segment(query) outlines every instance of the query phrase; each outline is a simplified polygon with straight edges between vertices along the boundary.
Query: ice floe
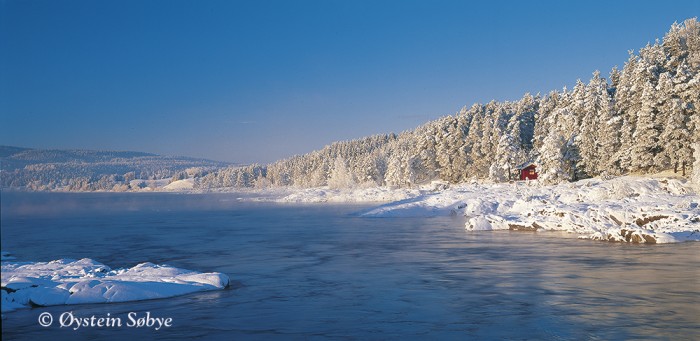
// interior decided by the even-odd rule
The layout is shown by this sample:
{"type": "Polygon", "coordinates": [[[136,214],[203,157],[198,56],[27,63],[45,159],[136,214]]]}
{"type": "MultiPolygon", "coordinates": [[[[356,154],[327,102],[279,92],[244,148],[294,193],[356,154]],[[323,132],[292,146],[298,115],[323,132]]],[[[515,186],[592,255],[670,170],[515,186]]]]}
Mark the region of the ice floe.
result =
{"type": "Polygon", "coordinates": [[[195,292],[222,289],[229,285],[229,277],[221,273],[201,273],[165,265],[158,265],[150,263],[141,263],[131,268],[112,270],[108,266],[87,258],[77,260],[63,259],[46,262],[20,262],[5,260],[9,254],[3,252],[2,273],[2,313],[29,306],[44,306],[70,304],[121,302],[166,298],[195,292]]]}

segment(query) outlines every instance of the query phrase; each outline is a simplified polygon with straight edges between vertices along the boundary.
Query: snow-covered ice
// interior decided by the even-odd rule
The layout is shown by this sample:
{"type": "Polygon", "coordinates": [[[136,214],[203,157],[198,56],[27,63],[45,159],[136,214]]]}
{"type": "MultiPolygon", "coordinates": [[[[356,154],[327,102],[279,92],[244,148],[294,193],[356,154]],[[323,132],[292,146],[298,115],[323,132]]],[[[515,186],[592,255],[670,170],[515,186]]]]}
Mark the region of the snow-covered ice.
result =
{"type": "MultiPolygon", "coordinates": [[[[72,304],[120,302],[165,298],[201,291],[223,289],[229,285],[229,277],[221,273],[201,273],[159,264],[141,263],[131,268],[113,270],[101,263],[86,258],[80,260],[62,259],[49,262],[19,262],[2,260],[2,313],[32,305],[41,306],[72,304]]],[[[3,258],[7,253],[3,252],[3,258]]]]}
{"type": "Polygon", "coordinates": [[[421,195],[401,201],[387,204],[365,212],[365,216],[383,217],[390,216],[414,216],[463,215],[466,219],[466,230],[517,230],[536,231],[540,230],[565,231],[578,234],[582,238],[639,243],[667,243],[685,241],[700,241],[700,197],[685,180],[671,177],[646,177],[626,176],[607,180],[596,178],[550,186],[544,186],[536,182],[521,182],[494,184],[469,184],[457,185],[443,191],[421,195]]]}

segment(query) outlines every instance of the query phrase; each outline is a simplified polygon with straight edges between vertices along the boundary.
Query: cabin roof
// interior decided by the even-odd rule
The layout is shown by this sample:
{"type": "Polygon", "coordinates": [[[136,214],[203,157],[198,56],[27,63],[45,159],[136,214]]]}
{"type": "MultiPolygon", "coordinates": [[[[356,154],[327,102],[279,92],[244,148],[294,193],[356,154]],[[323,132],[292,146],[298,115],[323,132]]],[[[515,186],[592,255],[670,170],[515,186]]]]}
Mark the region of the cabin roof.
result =
{"type": "Polygon", "coordinates": [[[516,169],[521,170],[529,167],[532,166],[536,167],[536,164],[534,162],[528,161],[530,162],[526,162],[516,167],[516,169]]]}

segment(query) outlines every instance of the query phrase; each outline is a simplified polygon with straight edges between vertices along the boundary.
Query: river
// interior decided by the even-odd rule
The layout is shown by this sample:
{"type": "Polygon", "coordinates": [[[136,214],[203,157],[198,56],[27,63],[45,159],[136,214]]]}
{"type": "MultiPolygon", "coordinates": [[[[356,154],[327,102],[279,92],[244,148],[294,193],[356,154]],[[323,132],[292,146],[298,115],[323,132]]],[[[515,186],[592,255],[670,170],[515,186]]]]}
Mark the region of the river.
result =
{"type": "Polygon", "coordinates": [[[580,240],[569,234],[521,232],[467,232],[460,218],[365,218],[357,215],[370,205],[297,204],[248,203],[231,194],[220,194],[2,193],[1,239],[2,251],[11,251],[18,261],[46,261],[63,258],[91,258],[113,268],[130,267],[145,261],[205,272],[216,271],[228,274],[233,282],[229,289],[152,301],[31,308],[3,314],[2,340],[173,339],[253,340],[324,339],[384,340],[389,339],[515,339],[574,340],[597,339],[700,339],[700,243],[665,245],[634,245],[580,240]],[[172,318],[172,326],[157,331],[152,328],[42,328],[36,320],[43,311],[57,316],[68,311],[77,316],[127,316],[129,312],[172,318]]]}

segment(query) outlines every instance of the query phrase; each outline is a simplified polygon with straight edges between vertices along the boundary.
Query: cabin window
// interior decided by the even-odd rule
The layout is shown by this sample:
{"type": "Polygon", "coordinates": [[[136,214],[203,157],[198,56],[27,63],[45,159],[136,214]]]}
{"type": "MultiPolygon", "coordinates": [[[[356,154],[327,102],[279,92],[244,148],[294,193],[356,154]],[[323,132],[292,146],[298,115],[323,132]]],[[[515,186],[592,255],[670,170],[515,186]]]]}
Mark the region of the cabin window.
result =
{"type": "Polygon", "coordinates": [[[531,169],[530,168],[529,173],[530,175],[534,175],[535,174],[535,170],[531,169]]]}

